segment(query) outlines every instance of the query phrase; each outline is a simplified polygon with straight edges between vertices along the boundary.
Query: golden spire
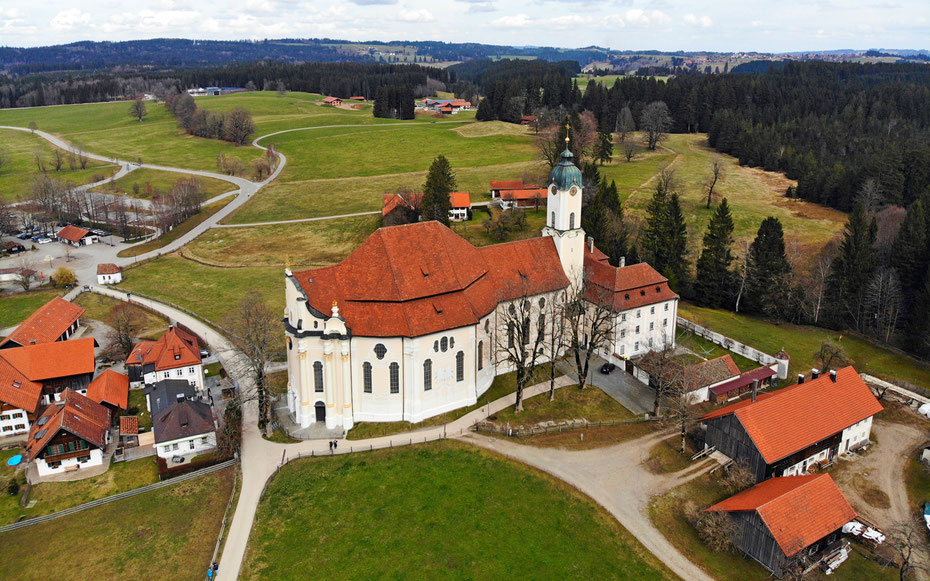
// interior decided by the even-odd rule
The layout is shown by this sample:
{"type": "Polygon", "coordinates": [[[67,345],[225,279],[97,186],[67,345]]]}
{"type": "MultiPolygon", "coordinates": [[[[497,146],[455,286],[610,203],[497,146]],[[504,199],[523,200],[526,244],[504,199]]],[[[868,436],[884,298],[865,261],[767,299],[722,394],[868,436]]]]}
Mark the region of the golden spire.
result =
{"type": "Polygon", "coordinates": [[[337,301],[335,300],[334,299],[332,307],[333,306],[335,309],[337,306],[337,301]]]}
{"type": "Polygon", "coordinates": [[[290,260],[289,255],[286,255],[285,260],[285,267],[286,269],[290,269],[291,265],[291,261],[290,260]]]}

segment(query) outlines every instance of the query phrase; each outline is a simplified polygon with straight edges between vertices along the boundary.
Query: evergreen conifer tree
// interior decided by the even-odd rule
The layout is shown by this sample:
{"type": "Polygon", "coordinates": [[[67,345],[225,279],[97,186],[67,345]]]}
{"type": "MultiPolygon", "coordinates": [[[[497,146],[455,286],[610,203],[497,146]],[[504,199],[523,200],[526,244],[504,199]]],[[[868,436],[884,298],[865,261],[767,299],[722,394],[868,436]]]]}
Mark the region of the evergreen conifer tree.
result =
{"type": "Polygon", "coordinates": [[[877,236],[877,226],[874,218],[869,222],[862,207],[857,204],[850,216],[844,232],[838,255],[831,264],[831,272],[828,279],[828,294],[832,311],[838,322],[851,325],[857,330],[862,331],[865,327],[866,298],[865,293],[868,283],[875,268],[875,251],[874,246],[877,236]]]}
{"type": "Polygon", "coordinates": [[[476,114],[476,121],[490,121],[495,119],[494,112],[491,104],[487,98],[482,98],[479,102],[476,114]]]}
{"type": "Polygon", "coordinates": [[[897,269],[900,282],[907,299],[912,299],[914,295],[921,292],[923,288],[924,277],[930,264],[930,230],[928,230],[928,217],[923,200],[918,199],[908,210],[892,245],[891,260],[891,265],[897,269]]]}
{"type": "Polygon", "coordinates": [[[756,237],[750,246],[747,264],[748,273],[746,278],[745,305],[748,311],[765,314],[771,316],[778,314],[780,306],[779,297],[788,291],[787,279],[791,269],[786,255],[782,224],[776,217],[768,217],[762,221],[756,237]]]}
{"type": "Polygon", "coordinates": [[[664,274],[669,280],[670,287],[679,292],[688,293],[689,281],[688,265],[686,256],[687,252],[687,230],[678,193],[673,193],[669,198],[666,214],[667,218],[667,263],[664,270],[664,274]]]}
{"type": "Polygon", "coordinates": [[[599,131],[598,134],[594,152],[594,158],[602,164],[610,162],[613,154],[613,150],[612,133],[605,131],[599,131]]]}
{"type": "Polygon", "coordinates": [[[732,283],[732,273],[730,268],[733,259],[732,250],[734,224],[726,197],[720,203],[711,219],[703,239],[703,249],[697,262],[696,277],[694,285],[695,297],[700,304],[712,307],[720,307],[727,303],[732,283]]]}
{"type": "Polygon", "coordinates": [[[454,191],[457,186],[454,173],[446,157],[440,154],[432,163],[429,169],[427,177],[423,187],[424,193],[421,205],[421,217],[422,221],[436,220],[448,226],[450,224],[449,213],[451,206],[450,193],[454,191]]]}
{"type": "Polygon", "coordinates": [[[668,195],[661,179],[657,184],[652,197],[647,207],[646,227],[642,236],[642,250],[647,261],[659,272],[664,272],[668,263],[668,195]]]}

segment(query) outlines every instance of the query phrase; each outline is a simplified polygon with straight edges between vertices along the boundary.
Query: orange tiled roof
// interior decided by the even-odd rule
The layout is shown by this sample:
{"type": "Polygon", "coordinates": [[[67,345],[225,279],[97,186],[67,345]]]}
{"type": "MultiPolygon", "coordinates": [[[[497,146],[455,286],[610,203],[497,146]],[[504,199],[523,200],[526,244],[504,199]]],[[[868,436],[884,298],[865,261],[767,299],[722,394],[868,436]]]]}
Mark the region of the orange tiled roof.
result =
{"type": "Polygon", "coordinates": [[[451,208],[471,208],[471,203],[470,196],[469,192],[451,192],[450,196],[451,208]]]}
{"type": "Polygon", "coordinates": [[[35,412],[39,405],[42,389],[42,384],[28,379],[25,375],[10,364],[4,359],[0,358],[0,401],[31,413],[35,412]]]}
{"type": "Polygon", "coordinates": [[[883,408],[852,366],[837,370],[836,383],[827,374],[757,398],[756,402],[746,401],[721,408],[704,416],[703,421],[730,414],[735,414],[767,463],[772,463],[828,437],[880,412],[883,408]]]}
{"type": "Polygon", "coordinates": [[[110,413],[107,408],[70,389],[61,392],[61,401],[47,406],[38,419],[32,425],[26,449],[27,460],[34,460],[59,431],[64,430],[101,448],[105,448],[106,436],[110,423],[110,413]],[[43,422],[42,417],[49,418],[43,422]]]}
{"type": "Polygon", "coordinates": [[[820,474],[772,478],[706,509],[712,512],[756,511],[786,556],[790,557],[838,529],[858,515],[839,489],[829,474],[820,474]]]}
{"type": "Polygon", "coordinates": [[[24,321],[4,342],[12,342],[22,345],[28,345],[33,342],[37,344],[42,343],[48,343],[56,341],[85,313],[85,309],[61,298],[56,297],[37,310],[24,321]]]}
{"type": "Polygon", "coordinates": [[[591,302],[609,304],[616,311],[627,310],[679,298],[670,288],[667,280],[646,262],[620,268],[611,265],[600,257],[604,253],[594,254],[586,244],[584,258],[585,276],[588,283],[584,297],[591,302]]]}
{"type": "Polygon", "coordinates": [[[135,435],[139,433],[139,420],[138,416],[120,416],[120,422],[119,435],[135,435]]]}
{"type": "Polygon", "coordinates": [[[500,197],[505,200],[533,200],[546,198],[547,194],[547,188],[523,188],[519,189],[500,189],[500,197]]]}
{"type": "Polygon", "coordinates": [[[523,189],[525,184],[520,180],[513,180],[509,181],[505,180],[499,180],[495,181],[491,181],[490,190],[513,189],[523,189]]]}
{"type": "Polygon", "coordinates": [[[398,207],[403,206],[412,209],[416,209],[422,200],[423,193],[408,193],[406,194],[384,194],[383,199],[382,216],[385,216],[398,207]]]}
{"type": "Polygon", "coordinates": [[[87,390],[87,397],[93,401],[101,404],[105,402],[123,409],[128,409],[129,381],[128,376],[119,373],[109,368],[101,374],[90,383],[87,390]]]}
{"type": "Polygon", "coordinates": [[[121,272],[121,268],[115,264],[111,263],[102,263],[97,265],[97,275],[116,274],[121,272]]]}
{"type": "Polygon", "coordinates": [[[59,231],[56,236],[63,239],[73,242],[78,242],[90,233],[89,230],[72,225],[67,225],[59,231]]]}
{"type": "Polygon", "coordinates": [[[189,334],[172,326],[166,333],[156,341],[144,341],[136,344],[126,361],[127,365],[135,364],[140,365],[154,363],[156,371],[166,370],[181,367],[200,364],[202,361],[197,340],[189,334]]]}
{"type": "Polygon", "coordinates": [[[73,340],[31,345],[16,348],[0,350],[0,357],[32,381],[39,382],[51,379],[89,373],[93,373],[95,369],[94,349],[96,342],[94,338],[89,337],[73,340]]]}
{"type": "Polygon", "coordinates": [[[548,236],[477,249],[440,223],[433,221],[379,229],[341,263],[333,266],[294,272],[295,281],[307,296],[309,306],[328,315],[335,300],[353,335],[381,337],[398,336],[413,337],[474,324],[482,317],[493,311],[498,302],[527,294],[532,295],[568,287],[554,243],[548,236]]]}
{"type": "Polygon", "coordinates": [[[323,99],[324,104],[325,103],[329,103],[337,101],[341,101],[342,100],[337,97],[328,96],[323,99]]]}

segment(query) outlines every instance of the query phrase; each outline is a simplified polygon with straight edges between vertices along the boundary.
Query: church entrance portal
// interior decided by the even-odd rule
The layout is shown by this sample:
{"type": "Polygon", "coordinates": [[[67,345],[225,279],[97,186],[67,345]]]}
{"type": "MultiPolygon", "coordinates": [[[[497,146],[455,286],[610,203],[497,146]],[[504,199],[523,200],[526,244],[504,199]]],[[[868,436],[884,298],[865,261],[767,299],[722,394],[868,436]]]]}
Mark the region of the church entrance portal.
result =
{"type": "Polygon", "coordinates": [[[315,407],[316,422],[325,422],[326,410],[324,402],[316,402],[315,407]]]}

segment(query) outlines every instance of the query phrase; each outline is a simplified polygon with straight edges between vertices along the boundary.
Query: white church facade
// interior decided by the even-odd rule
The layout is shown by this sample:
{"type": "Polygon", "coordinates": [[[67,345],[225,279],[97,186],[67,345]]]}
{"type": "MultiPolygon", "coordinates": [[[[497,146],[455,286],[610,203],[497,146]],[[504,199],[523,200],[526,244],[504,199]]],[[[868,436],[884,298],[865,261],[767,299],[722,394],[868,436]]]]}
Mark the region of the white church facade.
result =
{"type": "Polygon", "coordinates": [[[476,403],[497,375],[511,371],[498,341],[509,341],[507,311],[517,308],[526,312],[532,335],[549,332],[545,305],[563,299],[570,290],[584,284],[585,296],[609,304],[617,323],[612,344],[602,355],[609,358],[630,358],[662,345],[674,344],[678,297],[668,286],[668,281],[647,264],[616,267],[586,239],[581,224],[581,174],[567,149],[550,175],[547,199],[547,222],[541,237],[477,248],[437,221],[381,228],[338,265],[286,273],[286,304],[284,322],[288,361],[287,408],[301,428],[323,421],[328,429],[350,430],[356,422],[405,421],[416,423],[433,416],[476,403]]]}

